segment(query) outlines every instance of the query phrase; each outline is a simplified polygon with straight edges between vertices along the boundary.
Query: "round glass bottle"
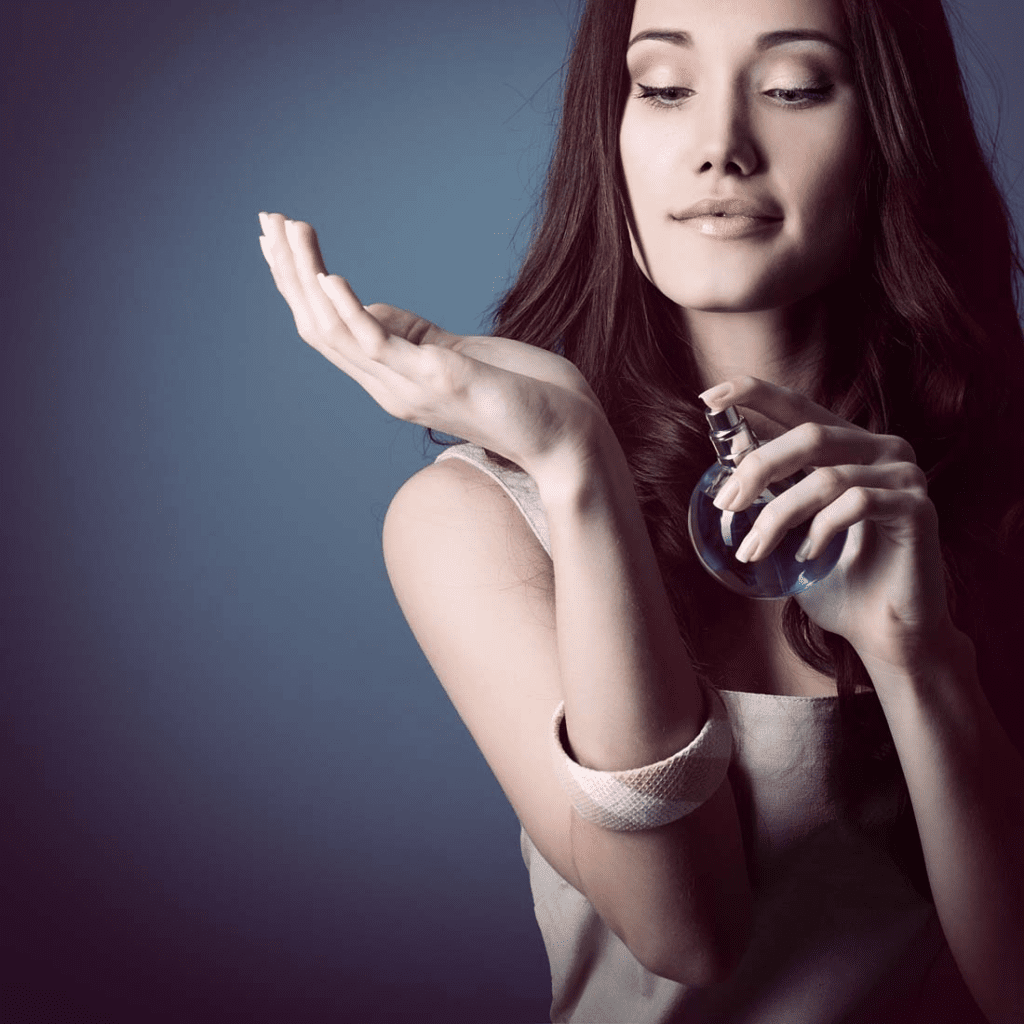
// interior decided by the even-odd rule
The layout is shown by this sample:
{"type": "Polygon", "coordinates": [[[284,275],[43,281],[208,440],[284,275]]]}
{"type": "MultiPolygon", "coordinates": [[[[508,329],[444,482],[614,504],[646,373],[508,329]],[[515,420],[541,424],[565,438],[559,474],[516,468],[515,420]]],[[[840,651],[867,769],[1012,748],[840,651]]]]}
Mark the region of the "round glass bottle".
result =
{"type": "Polygon", "coordinates": [[[803,592],[825,577],[835,566],[842,552],[847,534],[845,530],[833,538],[823,553],[813,560],[798,562],[795,557],[809,530],[810,519],[792,528],[768,556],[756,562],[742,563],[735,558],[735,553],[764,505],[807,475],[803,471],[771,484],[747,509],[737,512],[719,510],[712,502],[745,456],[758,447],[759,442],[744,418],[731,406],[717,413],[705,407],[712,443],[719,458],[704,474],[692,492],[688,518],[691,541],[704,568],[729,589],[739,594],[756,599],[781,599],[803,592]]]}

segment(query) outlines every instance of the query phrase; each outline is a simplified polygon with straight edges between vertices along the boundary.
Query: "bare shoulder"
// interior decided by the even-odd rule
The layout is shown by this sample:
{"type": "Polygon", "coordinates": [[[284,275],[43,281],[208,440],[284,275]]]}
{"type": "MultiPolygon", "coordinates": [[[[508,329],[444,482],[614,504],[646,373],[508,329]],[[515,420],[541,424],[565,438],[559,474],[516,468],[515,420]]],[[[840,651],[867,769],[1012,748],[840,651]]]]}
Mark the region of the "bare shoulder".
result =
{"type": "Polygon", "coordinates": [[[530,658],[541,648],[554,646],[553,574],[550,559],[511,498],[493,478],[464,460],[450,459],[426,467],[405,483],[391,503],[384,524],[383,543],[386,566],[396,597],[421,647],[457,706],[465,688],[478,686],[481,678],[495,679],[495,672],[484,672],[485,663],[505,649],[513,650],[518,636],[515,662],[530,658]]]}
{"type": "Polygon", "coordinates": [[[489,475],[463,459],[451,458],[429,464],[409,478],[396,494],[389,510],[389,516],[396,513],[402,515],[419,511],[442,510],[456,514],[470,508],[499,510],[505,505],[512,506],[511,500],[500,485],[489,475]]]}
{"type": "Polygon", "coordinates": [[[415,586],[415,577],[434,576],[430,568],[443,566],[446,575],[456,568],[453,561],[465,572],[475,567],[491,575],[492,583],[501,582],[492,575],[505,564],[510,571],[517,571],[535,582],[550,574],[550,560],[511,498],[493,478],[462,459],[446,459],[421,469],[401,487],[390,504],[384,525],[383,545],[389,575],[394,586],[415,586]]]}

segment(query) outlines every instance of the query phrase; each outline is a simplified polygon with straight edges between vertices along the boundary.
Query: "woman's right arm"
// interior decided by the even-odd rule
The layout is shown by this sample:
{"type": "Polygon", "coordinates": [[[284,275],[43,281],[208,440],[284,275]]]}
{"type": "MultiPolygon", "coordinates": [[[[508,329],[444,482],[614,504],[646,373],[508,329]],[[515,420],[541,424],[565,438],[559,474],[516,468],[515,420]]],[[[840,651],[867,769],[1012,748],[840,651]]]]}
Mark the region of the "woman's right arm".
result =
{"type": "Polygon", "coordinates": [[[403,418],[468,438],[519,463],[536,481],[551,533],[551,561],[501,487],[473,467],[452,459],[425,468],[402,487],[389,509],[384,534],[386,563],[400,604],[426,654],[537,848],[555,869],[584,895],[643,965],[655,973],[691,985],[721,980],[743,950],[749,920],[750,895],[736,813],[727,781],[695,812],[668,825],[636,833],[607,831],[580,818],[557,782],[548,737],[555,705],[564,698],[569,739],[578,762],[599,770],[631,768],[662,759],[688,744],[702,727],[706,711],[671,611],[622,450],[588,388],[571,365],[550,353],[503,339],[457,339],[391,307],[362,307],[339,277],[316,281],[323,268],[311,229],[264,217],[265,252],[303,338],[357,380],[385,409],[403,418]]]}
{"type": "Polygon", "coordinates": [[[620,449],[609,444],[575,480],[567,473],[540,491],[551,533],[552,562],[503,490],[473,467],[454,458],[425,468],[395,496],[385,523],[384,544],[389,575],[412,630],[535,845],[561,876],[582,892],[639,961],[652,972],[688,985],[722,980],[743,950],[749,922],[750,894],[731,789],[727,781],[697,811],[671,824],[641,832],[611,832],[582,819],[559,786],[552,764],[549,734],[554,707],[564,698],[570,743],[579,763],[601,770],[630,768],[660,760],[688,744],[703,725],[704,709],[675,625],[620,449]]]}

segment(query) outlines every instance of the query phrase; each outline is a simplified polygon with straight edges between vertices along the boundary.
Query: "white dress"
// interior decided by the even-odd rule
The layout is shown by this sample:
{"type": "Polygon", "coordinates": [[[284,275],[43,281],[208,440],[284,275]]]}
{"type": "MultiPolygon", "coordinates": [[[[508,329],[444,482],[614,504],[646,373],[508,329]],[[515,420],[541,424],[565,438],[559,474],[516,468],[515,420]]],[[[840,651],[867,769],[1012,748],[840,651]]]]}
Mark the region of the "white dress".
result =
{"type": "MultiPolygon", "coordinates": [[[[908,881],[879,838],[895,815],[894,789],[866,795],[854,817],[836,788],[837,698],[798,697],[720,690],[735,736],[729,775],[737,805],[755,900],[753,936],[743,960],[726,983],[700,988],[681,985],[648,972],[601,920],[584,895],[559,876],[522,830],[521,847],[552,975],[551,1021],[578,1024],[883,1024],[985,1024],[952,959],[933,906],[908,881]]],[[[463,444],[445,450],[437,459],[459,458],[475,465],[503,486],[548,552],[548,530],[535,485],[526,473],[498,465],[479,447],[463,444]]],[[[853,699],[870,702],[880,728],[886,728],[876,695],[866,692],[853,699]]]]}

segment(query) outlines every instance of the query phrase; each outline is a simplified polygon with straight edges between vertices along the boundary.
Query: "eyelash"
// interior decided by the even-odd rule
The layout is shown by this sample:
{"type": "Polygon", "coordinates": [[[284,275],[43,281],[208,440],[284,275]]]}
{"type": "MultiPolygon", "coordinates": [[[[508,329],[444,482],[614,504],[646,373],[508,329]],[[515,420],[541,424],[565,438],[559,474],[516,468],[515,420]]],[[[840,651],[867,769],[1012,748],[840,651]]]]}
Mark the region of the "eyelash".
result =
{"type": "Polygon", "coordinates": [[[811,88],[781,89],[770,89],[764,94],[779,99],[784,106],[801,108],[823,102],[833,90],[834,86],[831,83],[823,86],[811,88]],[[798,97],[796,101],[782,100],[782,94],[798,97]]]}
{"type": "MultiPolygon", "coordinates": [[[[811,106],[824,101],[835,87],[831,84],[814,88],[774,89],[766,91],[764,95],[777,99],[782,106],[798,109],[811,106]],[[798,97],[795,101],[782,99],[783,95],[798,97]]],[[[669,109],[679,106],[683,100],[695,94],[692,90],[681,87],[651,87],[638,83],[638,98],[659,109],[669,109]]]]}
{"type": "Polygon", "coordinates": [[[693,94],[692,90],[679,87],[665,87],[659,88],[646,86],[638,83],[639,92],[638,97],[654,107],[663,109],[678,106],[681,101],[693,94]]]}

